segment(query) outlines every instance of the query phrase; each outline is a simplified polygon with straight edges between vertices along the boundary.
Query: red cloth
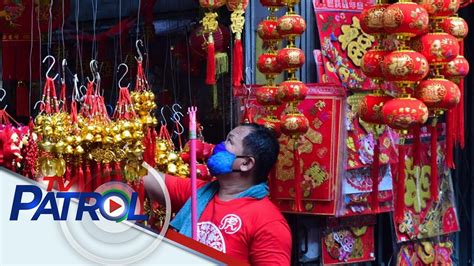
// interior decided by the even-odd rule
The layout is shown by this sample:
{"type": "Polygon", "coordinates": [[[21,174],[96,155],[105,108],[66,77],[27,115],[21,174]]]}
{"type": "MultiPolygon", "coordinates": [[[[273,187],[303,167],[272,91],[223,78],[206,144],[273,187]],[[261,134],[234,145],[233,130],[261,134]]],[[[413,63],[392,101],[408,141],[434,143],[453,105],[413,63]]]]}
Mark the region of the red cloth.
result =
{"type": "MultiPolygon", "coordinates": [[[[290,265],[291,251],[291,233],[288,224],[278,209],[267,197],[260,200],[249,198],[241,198],[228,201],[221,201],[217,194],[209,203],[198,222],[198,233],[199,241],[231,256],[254,265],[290,265]]],[[[170,197],[173,211],[179,210],[191,195],[191,181],[187,179],[166,175],[165,181],[170,197]]],[[[205,185],[205,181],[197,180],[198,187],[205,185]]]]}

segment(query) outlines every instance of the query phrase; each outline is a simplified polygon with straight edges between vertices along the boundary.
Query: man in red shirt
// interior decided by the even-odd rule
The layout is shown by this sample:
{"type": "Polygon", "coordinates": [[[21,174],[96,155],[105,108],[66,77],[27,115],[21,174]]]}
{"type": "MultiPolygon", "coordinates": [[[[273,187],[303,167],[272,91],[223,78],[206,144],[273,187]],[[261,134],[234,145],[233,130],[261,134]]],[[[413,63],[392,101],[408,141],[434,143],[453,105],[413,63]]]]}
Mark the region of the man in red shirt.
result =
{"type": "MultiPolygon", "coordinates": [[[[216,177],[217,181],[207,183],[203,181],[198,181],[198,241],[218,250],[254,265],[289,265],[291,257],[291,234],[287,222],[277,208],[268,198],[267,177],[276,161],[279,151],[279,145],[272,131],[262,126],[255,124],[244,124],[233,129],[228,135],[226,141],[216,146],[208,162],[209,171],[216,177]]],[[[162,174],[166,184],[171,200],[173,211],[180,210],[171,224],[176,229],[183,234],[190,236],[190,202],[191,188],[190,179],[186,179],[162,174]]],[[[149,196],[159,202],[164,203],[163,193],[157,182],[152,176],[148,175],[145,179],[145,187],[149,196]]]]}

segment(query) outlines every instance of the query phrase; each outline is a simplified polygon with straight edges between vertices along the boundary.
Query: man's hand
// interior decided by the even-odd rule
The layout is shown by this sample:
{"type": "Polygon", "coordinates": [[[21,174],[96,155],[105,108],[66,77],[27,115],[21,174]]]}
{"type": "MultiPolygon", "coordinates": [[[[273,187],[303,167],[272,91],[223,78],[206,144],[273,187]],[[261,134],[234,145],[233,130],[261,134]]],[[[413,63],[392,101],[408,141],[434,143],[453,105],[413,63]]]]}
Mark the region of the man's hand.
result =
{"type": "Polygon", "coordinates": [[[161,178],[164,182],[165,180],[165,174],[162,173],[157,171],[152,167],[144,162],[143,166],[148,169],[148,174],[145,176],[143,178],[145,188],[148,195],[151,199],[156,201],[160,204],[164,205],[165,203],[164,188],[161,187],[157,179],[155,178],[161,178]],[[157,173],[157,175],[152,173],[150,172],[157,173]]]}

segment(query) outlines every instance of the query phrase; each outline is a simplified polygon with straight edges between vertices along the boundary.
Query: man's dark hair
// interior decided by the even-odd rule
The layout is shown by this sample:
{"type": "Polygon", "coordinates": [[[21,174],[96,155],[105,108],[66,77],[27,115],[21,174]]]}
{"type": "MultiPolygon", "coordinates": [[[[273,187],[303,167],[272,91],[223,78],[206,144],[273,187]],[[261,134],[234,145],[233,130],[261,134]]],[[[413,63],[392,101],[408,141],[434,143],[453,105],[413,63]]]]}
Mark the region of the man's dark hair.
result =
{"type": "Polygon", "coordinates": [[[269,174],[277,159],[279,152],[279,144],[277,139],[273,130],[258,124],[252,123],[240,125],[251,128],[251,132],[243,139],[243,151],[244,155],[248,155],[254,157],[255,163],[254,179],[257,184],[266,181],[269,174]]]}

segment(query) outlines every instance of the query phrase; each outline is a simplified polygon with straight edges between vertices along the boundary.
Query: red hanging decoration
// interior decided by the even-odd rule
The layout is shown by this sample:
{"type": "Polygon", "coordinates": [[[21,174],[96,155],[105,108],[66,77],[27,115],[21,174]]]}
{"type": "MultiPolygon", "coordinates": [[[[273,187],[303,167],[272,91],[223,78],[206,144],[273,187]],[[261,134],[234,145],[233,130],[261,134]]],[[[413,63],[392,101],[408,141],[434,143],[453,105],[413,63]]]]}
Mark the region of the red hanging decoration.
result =
{"type": "Polygon", "coordinates": [[[295,139],[293,150],[294,154],[294,177],[295,199],[295,204],[296,212],[303,212],[304,208],[303,209],[303,204],[302,197],[303,199],[302,182],[302,177],[300,161],[300,156],[298,146],[297,139],[295,139]]]}
{"type": "Polygon", "coordinates": [[[379,209],[379,198],[378,200],[379,191],[378,186],[379,188],[379,175],[380,161],[379,157],[380,153],[380,146],[379,141],[377,136],[374,138],[376,138],[374,146],[374,150],[373,161],[371,168],[372,191],[371,194],[371,208],[374,213],[378,213],[379,209]]]}
{"type": "Polygon", "coordinates": [[[405,184],[406,178],[405,172],[406,164],[405,165],[406,148],[402,140],[398,146],[398,151],[399,155],[398,162],[398,169],[397,180],[394,184],[394,189],[396,193],[395,201],[396,200],[394,215],[395,213],[395,221],[399,222],[403,221],[405,203],[404,205],[405,184]]]}
{"type": "Polygon", "coordinates": [[[430,184],[431,192],[431,197],[432,197],[435,202],[436,200],[437,202],[439,193],[438,192],[438,173],[437,152],[437,146],[438,134],[437,125],[436,121],[434,121],[430,128],[431,134],[431,143],[430,141],[431,147],[431,186],[430,184]]]}
{"type": "Polygon", "coordinates": [[[230,18],[232,22],[231,27],[232,32],[235,34],[233,57],[232,74],[233,86],[240,86],[243,79],[243,52],[241,40],[241,36],[243,28],[245,22],[244,13],[246,8],[248,4],[248,0],[228,0],[226,4],[228,9],[233,12],[232,13],[230,18]]]}
{"type": "Polygon", "coordinates": [[[232,69],[233,71],[232,75],[233,79],[233,86],[240,86],[241,83],[243,79],[243,50],[241,41],[240,37],[239,39],[236,38],[234,42],[233,61],[233,65],[232,69]]]}
{"type": "Polygon", "coordinates": [[[209,85],[214,85],[216,82],[216,77],[215,79],[216,73],[215,56],[215,52],[214,41],[212,35],[213,34],[210,34],[208,39],[207,54],[207,59],[206,80],[206,84],[209,85]]]}

